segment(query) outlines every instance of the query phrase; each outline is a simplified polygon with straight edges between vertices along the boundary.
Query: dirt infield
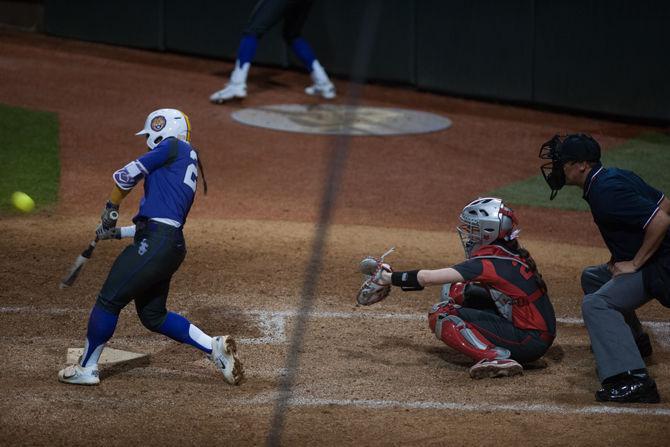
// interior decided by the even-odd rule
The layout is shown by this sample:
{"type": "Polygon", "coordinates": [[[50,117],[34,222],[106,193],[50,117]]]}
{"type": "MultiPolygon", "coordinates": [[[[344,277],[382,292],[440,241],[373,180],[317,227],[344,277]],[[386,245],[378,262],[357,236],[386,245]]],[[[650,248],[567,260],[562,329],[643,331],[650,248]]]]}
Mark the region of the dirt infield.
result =
{"type": "MultiPolygon", "coordinates": [[[[303,284],[328,161],[335,137],[283,133],[242,126],[229,118],[242,104],[212,106],[207,95],[222,86],[231,64],[2,31],[0,37],[0,103],[56,112],[59,116],[62,169],[59,204],[55,209],[28,216],[0,216],[2,233],[0,336],[1,367],[0,438],[1,445],[128,445],[257,445],[265,443],[303,284]],[[63,365],[67,347],[82,345],[89,310],[113,259],[125,242],[102,242],[75,287],[61,292],[56,286],[72,259],[86,245],[111,186],[111,173],[145,150],[136,136],[147,113],[159,107],[177,107],[189,114],[194,128],[193,142],[202,151],[210,193],[198,196],[185,230],[190,252],[173,282],[169,304],[210,334],[231,333],[237,337],[248,378],[240,387],[228,387],[201,354],[143,329],[130,307],[123,312],[110,347],[151,354],[147,364],[102,368],[102,385],[91,388],[59,385],[55,373],[63,365]]],[[[394,294],[372,308],[355,308],[353,297],[361,279],[354,269],[361,255],[382,253],[390,244],[399,247],[392,259],[396,268],[441,267],[460,260],[463,252],[453,230],[458,212],[468,199],[538,172],[537,146],[556,132],[589,131],[607,148],[647,130],[638,126],[476,102],[396,88],[370,86],[363,89],[365,105],[404,107],[445,115],[454,122],[448,131],[422,135],[353,138],[325,249],[325,257],[282,438],[282,445],[666,445],[670,429],[670,313],[653,302],[638,314],[648,323],[656,349],[649,366],[665,400],[659,405],[608,406],[594,403],[593,392],[598,386],[587,335],[580,321],[579,274],[583,266],[604,261],[607,256],[589,214],[517,207],[523,229],[522,239],[544,272],[559,319],[559,337],[541,365],[511,379],[472,381],[467,375],[468,360],[435,339],[427,328],[424,313],[437,300],[438,290],[394,294]]],[[[302,93],[307,76],[301,73],[252,67],[247,105],[316,102],[302,93]]],[[[129,220],[140,196],[134,191],[122,208],[122,224],[129,220]]],[[[346,81],[339,80],[340,102],[346,102],[346,81]]]]}

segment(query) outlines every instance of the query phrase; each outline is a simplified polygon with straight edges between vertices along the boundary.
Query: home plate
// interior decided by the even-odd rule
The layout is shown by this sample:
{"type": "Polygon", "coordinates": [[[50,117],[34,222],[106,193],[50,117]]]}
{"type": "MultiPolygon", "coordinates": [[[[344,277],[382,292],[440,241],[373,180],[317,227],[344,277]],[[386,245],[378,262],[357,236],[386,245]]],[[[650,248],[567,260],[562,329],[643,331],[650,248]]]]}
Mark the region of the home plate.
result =
{"type": "MultiPolygon", "coordinates": [[[[103,350],[98,363],[108,365],[132,361],[149,356],[147,354],[143,354],[110,348],[107,347],[103,350]]],[[[67,353],[67,363],[70,364],[77,363],[79,358],[83,352],[83,348],[68,348],[67,353]]]]}

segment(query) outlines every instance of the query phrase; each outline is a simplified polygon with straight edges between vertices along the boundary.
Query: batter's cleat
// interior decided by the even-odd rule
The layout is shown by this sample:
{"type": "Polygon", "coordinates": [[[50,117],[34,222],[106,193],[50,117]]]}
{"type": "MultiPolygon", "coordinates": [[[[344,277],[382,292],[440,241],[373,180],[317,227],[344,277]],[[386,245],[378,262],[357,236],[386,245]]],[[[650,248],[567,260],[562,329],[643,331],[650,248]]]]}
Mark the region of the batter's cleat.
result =
{"type": "Polygon", "coordinates": [[[60,382],[79,385],[98,385],[100,382],[98,369],[97,365],[87,367],[83,367],[78,364],[73,364],[59,371],[58,378],[60,382]]]}
{"type": "Polygon", "coordinates": [[[523,368],[517,361],[510,359],[495,359],[491,360],[483,359],[478,362],[470,368],[469,372],[471,377],[474,379],[505,377],[519,375],[523,373],[523,368]]]}
{"type": "Polygon", "coordinates": [[[232,385],[239,385],[244,376],[243,366],[237,356],[236,341],[230,336],[218,336],[212,338],[212,348],[211,359],[215,365],[222,373],[226,382],[232,385]]]}
{"type": "Polygon", "coordinates": [[[246,83],[234,83],[232,82],[227,84],[224,88],[212,94],[209,99],[212,103],[219,104],[235,99],[241,99],[247,97],[247,88],[246,83]]]}
{"type": "Polygon", "coordinates": [[[660,398],[655,381],[646,374],[641,376],[630,374],[619,375],[614,381],[607,383],[607,379],[603,384],[603,387],[595,393],[596,401],[601,402],[632,403],[660,403],[660,398]]]}

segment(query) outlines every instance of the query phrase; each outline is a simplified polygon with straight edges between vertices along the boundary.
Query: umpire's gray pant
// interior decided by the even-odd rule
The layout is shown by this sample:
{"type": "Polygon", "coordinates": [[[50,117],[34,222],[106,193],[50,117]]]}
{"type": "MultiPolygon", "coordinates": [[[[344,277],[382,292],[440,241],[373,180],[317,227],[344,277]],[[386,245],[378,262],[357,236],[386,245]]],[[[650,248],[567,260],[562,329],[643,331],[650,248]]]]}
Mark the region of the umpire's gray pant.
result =
{"type": "Polygon", "coordinates": [[[617,374],[646,367],[634,340],[643,333],[641,325],[634,311],[651,299],[645,293],[641,271],[620,275],[613,278],[606,264],[584,268],[581,279],[582,287],[585,294],[582,305],[582,314],[590,337],[592,349],[595,357],[600,381],[617,374]]]}

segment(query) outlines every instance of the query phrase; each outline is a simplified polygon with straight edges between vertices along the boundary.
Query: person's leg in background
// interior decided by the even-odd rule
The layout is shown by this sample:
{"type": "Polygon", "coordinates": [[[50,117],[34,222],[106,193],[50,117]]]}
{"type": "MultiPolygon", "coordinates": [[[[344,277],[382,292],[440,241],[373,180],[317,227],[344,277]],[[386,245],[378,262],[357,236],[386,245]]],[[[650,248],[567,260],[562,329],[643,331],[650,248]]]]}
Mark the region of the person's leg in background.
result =
{"type": "Polygon", "coordinates": [[[210,96],[210,101],[219,104],[229,100],[246,98],[247,92],[247,79],[251,64],[253,62],[259,41],[268,30],[282,19],[288,0],[261,0],[256,3],[248,22],[243,32],[238,49],[235,67],[226,86],[210,96]]]}
{"type": "Polygon", "coordinates": [[[305,67],[310,74],[313,84],[304,89],[306,93],[313,96],[321,96],[327,99],[333,99],[336,95],[335,88],[323,67],[317,59],[312,48],[309,44],[302,36],[302,29],[311,9],[313,0],[288,0],[287,6],[284,13],[284,18],[283,37],[285,41],[305,67]]]}

